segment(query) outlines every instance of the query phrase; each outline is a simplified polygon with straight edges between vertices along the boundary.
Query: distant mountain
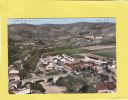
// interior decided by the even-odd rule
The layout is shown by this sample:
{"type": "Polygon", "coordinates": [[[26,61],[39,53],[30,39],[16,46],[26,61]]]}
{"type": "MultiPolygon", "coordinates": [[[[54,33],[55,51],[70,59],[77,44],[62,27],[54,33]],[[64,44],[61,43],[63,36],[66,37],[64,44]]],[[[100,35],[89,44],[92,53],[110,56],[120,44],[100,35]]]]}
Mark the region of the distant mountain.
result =
{"type": "Polygon", "coordinates": [[[81,22],[77,22],[79,23],[65,24],[44,24],[40,25],[24,24],[16,24],[8,25],[8,34],[9,38],[13,39],[14,40],[20,41],[33,42],[41,41],[45,44],[49,44],[50,43],[56,45],[67,43],[69,43],[69,42],[73,44],[78,45],[84,46],[93,44],[100,43],[107,40],[108,41],[115,41],[116,32],[115,23],[93,23],[81,22]]]}

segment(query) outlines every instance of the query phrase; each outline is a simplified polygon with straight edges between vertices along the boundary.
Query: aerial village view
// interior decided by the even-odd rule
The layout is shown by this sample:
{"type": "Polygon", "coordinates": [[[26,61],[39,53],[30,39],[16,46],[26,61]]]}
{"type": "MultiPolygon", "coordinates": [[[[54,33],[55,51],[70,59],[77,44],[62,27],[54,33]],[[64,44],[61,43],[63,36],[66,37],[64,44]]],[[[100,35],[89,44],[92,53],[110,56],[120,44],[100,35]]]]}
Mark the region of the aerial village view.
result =
{"type": "Polygon", "coordinates": [[[8,19],[8,88],[9,94],[62,94],[69,93],[67,94],[76,93],[116,93],[116,23],[114,18],[65,18],[59,19],[8,19]]]}

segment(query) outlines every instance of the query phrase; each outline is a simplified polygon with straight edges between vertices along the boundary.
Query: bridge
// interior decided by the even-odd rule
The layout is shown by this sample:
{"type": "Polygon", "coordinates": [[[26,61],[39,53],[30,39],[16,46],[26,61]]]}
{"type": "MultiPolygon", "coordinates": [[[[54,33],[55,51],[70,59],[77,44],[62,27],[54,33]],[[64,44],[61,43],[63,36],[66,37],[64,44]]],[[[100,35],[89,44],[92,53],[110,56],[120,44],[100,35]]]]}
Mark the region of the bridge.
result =
{"type": "Polygon", "coordinates": [[[64,77],[72,74],[70,73],[64,73],[64,74],[50,75],[40,77],[42,76],[40,76],[36,78],[32,78],[20,80],[22,81],[22,85],[24,85],[28,83],[41,82],[43,81],[47,83],[47,82],[51,81],[56,82],[60,77],[64,77]]]}

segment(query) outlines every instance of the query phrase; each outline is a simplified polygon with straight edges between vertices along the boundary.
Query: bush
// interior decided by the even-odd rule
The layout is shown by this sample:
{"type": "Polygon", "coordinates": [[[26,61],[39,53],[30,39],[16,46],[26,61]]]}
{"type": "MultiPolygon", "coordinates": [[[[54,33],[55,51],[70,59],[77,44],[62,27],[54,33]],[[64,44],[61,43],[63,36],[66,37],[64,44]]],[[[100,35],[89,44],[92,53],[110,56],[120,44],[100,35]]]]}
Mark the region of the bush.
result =
{"type": "Polygon", "coordinates": [[[66,85],[63,77],[61,77],[57,80],[56,84],[60,86],[65,86],[66,85]]]}
{"type": "Polygon", "coordinates": [[[86,84],[81,88],[80,88],[79,92],[83,93],[87,93],[88,91],[89,86],[86,84]]]}
{"type": "Polygon", "coordinates": [[[30,78],[31,76],[31,75],[27,69],[22,69],[19,71],[19,75],[21,80],[25,78],[30,78]]]}
{"type": "Polygon", "coordinates": [[[114,40],[104,40],[99,44],[115,44],[117,42],[114,40]]]}
{"type": "Polygon", "coordinates": [[[100,76],[102,79],[102,81],[110,79],[109,78],[109,76],[108,75],[100,74],[100,76]]]}
{"type": "Polygon", "coordinates": [[[33,83],[30,84],[31,88],[32,89],[39,90],[43,93],[46,91],[43,87],[42,85],[37,82],[33,83]]]}

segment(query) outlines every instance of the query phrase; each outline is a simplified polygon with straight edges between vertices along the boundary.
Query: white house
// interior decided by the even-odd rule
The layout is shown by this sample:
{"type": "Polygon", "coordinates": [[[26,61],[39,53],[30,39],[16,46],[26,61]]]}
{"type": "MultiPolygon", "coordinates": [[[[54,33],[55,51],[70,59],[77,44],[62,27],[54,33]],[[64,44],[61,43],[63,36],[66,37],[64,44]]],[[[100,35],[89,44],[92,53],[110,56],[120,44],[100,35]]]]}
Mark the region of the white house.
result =
{"type": "Polygon", "coordinates": [[[109,63],[108,68],[112,69],[110,68],[114,68],[115,70],[116,66],[115,64],[110,64],[109,63]]]}
{"type": "Polygon", "coordinates": [[[86,56],[84,60],[85,61],[90,61],[94,62],[98,64],[107,63],[105,62],[104,62],[97,58],[98,59],[94,59],[86,56]]]}
{"type": "Polygon", "coordinates": [[[20,80],[20,77],[16,75],[11,75],[13,76],[9,76],[9,80],[13,80],[14,79],[16,81],[20,80]]]}
{"type": "Polygon", "coordinates": [[[60,60],[65,63],[66,61],[67,60],[63,58],[63,59],[60,60]]]}
{"type": "Polygon", "coordinates": [[[27,94],[31,93],[31,90],[29,89],[24,88],[20,90],[15,92],[15,94],[27,94]]]}
{"type": "Polygon", "coordinates": [[[53,63],[49,63],[46,67],[45,69],[47,70],[51,70],[53,67],[54,66],[53,63]]]}
{"type": "Polygon", "coordinates": [[[19,71],[14,69],[13,69],[9,71],[9,74],[19,74],[19,71]]]}

